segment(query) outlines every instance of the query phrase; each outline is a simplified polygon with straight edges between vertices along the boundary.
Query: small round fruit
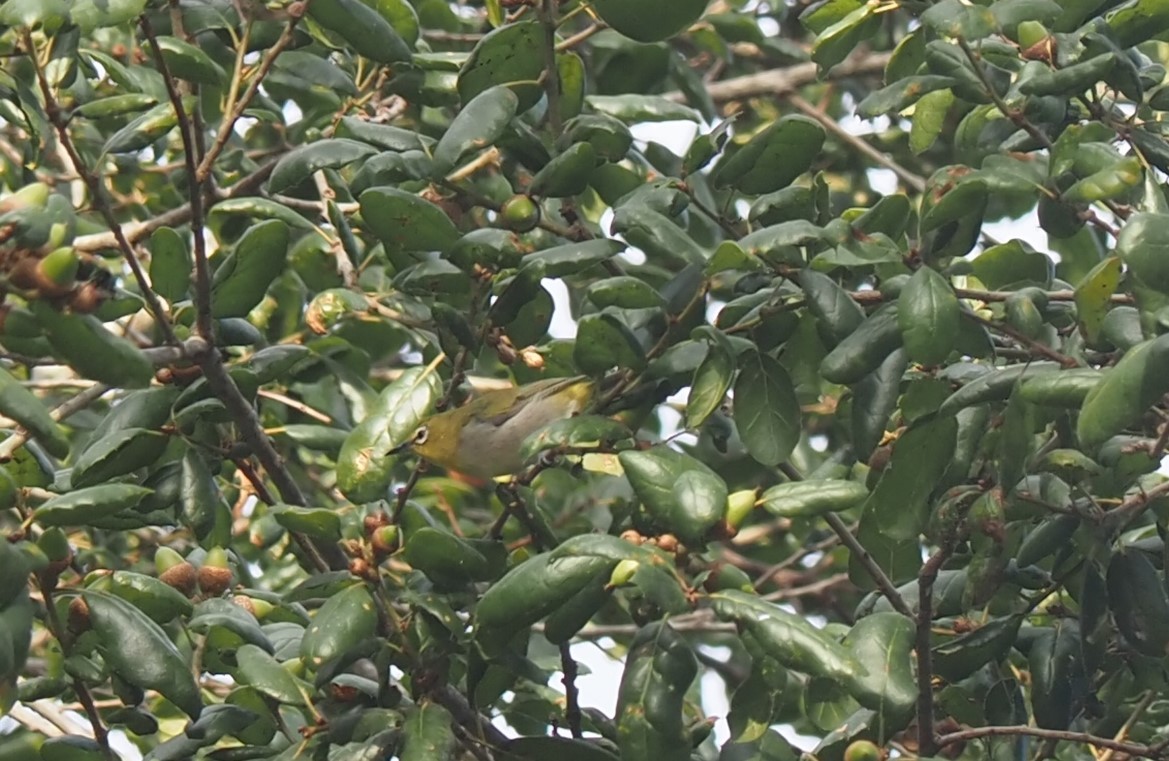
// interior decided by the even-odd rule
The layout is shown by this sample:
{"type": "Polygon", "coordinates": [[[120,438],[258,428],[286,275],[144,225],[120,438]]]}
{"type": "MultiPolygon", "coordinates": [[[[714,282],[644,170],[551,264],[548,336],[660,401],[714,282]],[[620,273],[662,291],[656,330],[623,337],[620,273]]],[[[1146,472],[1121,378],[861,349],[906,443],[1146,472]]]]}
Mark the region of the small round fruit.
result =
{"type": "Polygon", "coordinates": [[[506,201],[501,208],[500,214],[504,227],[510,230],[521,233],[530,231],[538,225],[541,215],[540,208],[529,196],[522,194],[516,194],[506,201]]]}
{"type": "Polygon", "coordinates": [[[882,751],[873,743],[866,740],[858,740],[849,745],[844,754],[844,761],[880,761],[882,758],[882,751]]]}

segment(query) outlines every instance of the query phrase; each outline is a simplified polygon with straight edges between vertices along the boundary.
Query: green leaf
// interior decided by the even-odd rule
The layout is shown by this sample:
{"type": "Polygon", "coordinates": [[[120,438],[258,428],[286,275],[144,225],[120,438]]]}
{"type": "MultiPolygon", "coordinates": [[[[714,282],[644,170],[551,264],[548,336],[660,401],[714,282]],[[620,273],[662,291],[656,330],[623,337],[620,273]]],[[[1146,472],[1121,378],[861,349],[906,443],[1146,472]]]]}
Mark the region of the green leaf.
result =
{"type": "Polygon", "coordinates": [[[914,668],[915,627],[912,621],[898,613],[875,613],[858,621],[843,641],[843,645],[850,650],[854,659],[861,667],[852,681],[852,695],[864,706],[876,711],[887,720],[895,722],[906,720],[912,713],[917,701],[918,691],[914,668]]]}
{"type": "Polygon", "coordinates": [[[1050,257],[1043,253],[1037,251],[1024,241],[1013,240],[988,248],[972,262],[974,275],[989,289],[1003,289],[1009,286],[1034,285],[1045,288],[1049,286],[1053,275],[1054,268],[1050,257]]]}
{"type": "Polygon", "coordinates": [[[312,621],[305,630],[300,649],[301,658],[308,667],[318,671],[331,661],[342,656],[359,644],[375,635],[377,624],[377,613],[373,599],[365,585],[359,582],[331,596],[316,613],[312,621]]]}
{"type": "Polygon", "coordinates": [[[286,264],[290,237],[288,226],[280,220],[268,220],[249,228],[233,250],[215,272],[212,282],[212,314],[216,317],[244,317],[262,301],[272,283],[282,272],[286,264]]]}
{"type": "MultiPolygon", "coordinates": [[[[103,153],[133,153],[148,147],[168,133],[178,124],[178,117],[170,101],[155,106],[138,117],[112,135],[106,142],[103,148],[103,153]]],[[[191,113],[190,107],[194,105],[193,99],[185,98],[182,103],[187,113],[191,113]]]]}
{"type": "Polygon", "coordinates": [[[190,286],[193,267],[192,258],[185,239],[171,227],[160,227],[151,235],[150,244],[151,257],[149,273],[152,287],[160,296],[173,303],[186,297],[190,286]]]}
{"type": "Polygon", "coordinates": [[[645,364],[645,352],[637,338],[626,324],[616,314],[606,311],[598,314],[586,315],[579,321],[573,349],[573,361],[583,373],[597,375],[612,367],[639,368],[645,364]]]}
{"type": "Polygon", "coordinates": [[[920,155],[932,147],[945,128],[945,120],[956,97],[950,89],[940,89],[925,94],[918,99],[914,107],[909,139],[909,147],[914,154],[920,155]]]}
{"type": "Polygon", "coordinates": [[[660,96],[627,94],[625,95],[591,95],[586,97],[586,103],[599,113],[608,115],[630,124],[648,122],[671,121],[700,121],[701,114],[689,107],[660,96]]]}
{"type": "Polygon", "coordinates": [[[762,352],[750,352],[742,359],[740,372],[734,388],[734,420],[740,436],[752,457],[764,465],[774,466],[787,459],[798,442],[801,434],[800,409],[793,384],[786,370],[777,360],[762,352]]]}
{"type": "Polygon", "coordinates": [[[525,256],[523,260],[522,269],[538,268],[544,277],[559,278],[583,272],[609,259],[625,250],[626,246],[622,242],[610,239],[595,239],[575,243],[571,243],[542,250],[525,256]]]}
{"type": "MultiPolygon", "coordinates": [[[[146,0],[74,0],[69,5],[69,14],[73,23],[85,31],[122,24],[135,19],[142,14],[146,6],[146,0]]],[[[47,5],[52,8],[54,4],[51,0],[47,5]]],[[[46,4],[41,0],[42,5],[46,4]]]]}
{"type": "Polygon", "coordinates": [[[641,628],[632,640],[618,692],[616,715],[618,745],[623,759],[660,759],[686,757],[690,749],[689,739],[684,730],[682,709],[684,697],[697,674],[697,660],[689,644],[665,622],[658,621],[641,628]]]}
{"type": "Polygon", "coordinates": [[[19,423],[51,453],[59,457],[67,455],[70,447],[68,440],[41,401],[7,370],[0,368],[0,412],[19,423]]]}
{"type": "Polygon", "coordinates": [[[254,687],[260,692],[284,704],[302,705],[308,690],[267,651],[252,644],[245,644],[236,651],[237,666],[234,676],[238,682],[254,687]]]}
{"type": "Polygon", "coordinates": [[[191,717],[197,718],[203,707],[201,698],[187,661],[164,631],[140,610],[120,598],[90,590],[81,595],[88,607],[90,625],[96,634],[98,647],[107,663],[123,680],[142,689],[156,690],[191,717]]]}
{"type": "Polygon", "coordinates": [[[360,199],[362,217],[371,231],[388,246],[395,250],[412,251],[446,251],[460,238],[460,234],[450,218],[437,206],[411,193],[392,187],[376,187],[367,190],[361,194],[360,199]]]}
{"type": "Polygon", "coordinates": [[[1169,9],[1155,0],[1136,0],[1119,6],[1108,18],[1108,24],[1117,45],[1121,48],[1130,48],[1140,43],[1162,34],[1169,29],[1169,9]]]}
{"type": "Polygon", "coordinates": [[[732,186],[745,193],[754,194],[768,193],[790,185],[797,177],[807,171],[816,160],[825,139],[824,130],[819,124],[804,116],[790,115],[782,118],[756,135],[743,147],[720,160],[713,170],[713,180],[717,187],[732,186]]]}
{"type": "MultiPolygon", "coordinates": [[[[290,189],[311,178],[314,172],[326,169],[337,169],[372,156],[377,152],[368,145],[350,139],[334,138],[319,141],[299,146],[283,156],[273,170],[268,182],[268,188],[270,193],[281,193],[290,189]]],[[[355,3],[358,0],[348,0],[355,3]]]]}
{"type": "Polygon", "coordinates": [[[870,494],[863,484],[837,479],[813,479],[804,481],[783,483],[769,488],[759,497],[759,505],[779,517],[814,517],[829,512],[837,512],[847,510],[864,502],[870,494]]]}
{"type": "Polygon", "coordinates": [[[707,5],[706,0],[641,0],[636,5],[622,0],[594,0],[593,8],[606,23],[624,35],[640,42],[656,42],[668,39],[683,31],[701,17],[707,5]]]}
{"type": "Polygon", "coordinates": [[[593,172],[598,163],[596,153],[591,143],[583,142],[574,144],[555,157],[538,172],[533,179],[529,191],[533,196],[559,198],[577,195],[583,192],[587,187],[593,172]]]}
{"type": "Polygon", "coordinates": [[[725,516],[728,492],[724,480],[701,461],[665,446],[659,446],[646,450],[630,450],[619,453],[618,458],[635,492],[655,521],[688,544],[701,546],[709,531],[725,516]]]}
{"type": "Polygon", "coordinates": [[[186,596],[173,587],[156,578],[142,574],[117,569],[109,577],[109,592],[125,600],[148,616],[153,621],[161,625],[169,622],[180,615],[187,616],[191,615],[194,606],[186,596]]]}
{"type": "Polygon", "coordinates": [[[382,15],[359,0],[315,0],[308,8],[310,18],[338,35],[352,46],[357,53],[379,63],[390,64],[411,60],[411,51],[394,27],[382,15]]]}
{"type": "Polygon", "coordinates": [[[286,505],[273,510],[273,515],[277,523],[288,530],[330,541],[339,541],[341,537],[341,517],[335,510],[324,508],[308,508],[286,505]]]}
{"type": "Polygon", "coordinates": [[[812,57],[822,71],[827,71],[847,57],[860,43],[874,32],[880,23],[880,17],[876,12],[876,7],[865,2],[837,22],[819,32],[812,51],[812,57]]]}
{"type": "Polygon", "coordinates": [[[503,133],[506,127],[517,112],[519,101],[515,93],[506,87],[496,86],[483,91],[470,100],[457,115],[434,149],[435,169],[439,172],[448,172],[465,156],[471,152],[492,146],[503,133]]]}
{"type": "Polygon", "coordinates": [[[896,306],[890,305],[882,308],[870,315],[823,358],[820,368],[823,379],[842,385],[856,383],[881,366],[887,358],[901,347],[902,338],[896,306]]]}
{"type": "Polygon", "coordinates": [[[798,280],[808,300],[808,309],[825,328],[829,336],[837,343],[853,332],[865,319],[864,311],[837,283],[827,276],[812,269],[805,269],[800,272],[798,280]]]}
{"type": "Polygon", "coordinates": [[[1077,436],[1084,447],[1095,447],[1139,420],[1152,405],[1156,404],[1169,389],[1169,336],[1162,336],[1156,339],[1144,342],[1129,350],[1114,367],[1106,371],[1104,379],[1086,394],[1077,424],[1077,436]]]}
{"type": "Polygon", "coordinates": [[[178,78],[201,84],[212,85],[220,84],[226,77],[225,71],[200,48],[185,41],[168,35],[160,35],[155,37],[158,49],[171,75],[178,78]]]}
{"type": "Polygon", "coordinates": [[[291,229],[312,230],[314,225],[303,216],[290,208],[278,202],[258,196],[250,196],[226,199],[215,204],[209,215],[213,218],[224,216],[229,217],[246,216],[261,219],[275,219],[285,222],[291,229]]]}
{"type": "Polygon", "coordinates": [[[934,269],[922,265],[902,288],[897,304],[898,323],[902,333],[903,345],[910,360],[926,365],[936,365],[942,362],[953,350],[960,328],[961,308],[954,292],[947,280],[934,269]]]}
{"type": "Polygon", "coordinates": [[[148,386],[154,375],[154,367],[150,360],[132,343],[108,330],[95,316],[87,314],[66,314],[56,311],[48,302],[39,300],[30,305],[37,319],[44,328],[54,351],[83,376],[113,386],[137,388],[148,386]]]}
{"type": "Polygon", "coordinates": [[[499,85],[511,85],[519,99],[518,111],[523,112],[535,105],[543,90],[536,83],[544,68],[543,50],[543,31],[537,22],[520,22],[505,25],[489,32],[478,42],[458,74],[458,91],[460,99],[465,103],[491,87],[499,85]]]}
{"type": "Polygon", "coordinates": [[[638,556],[638,548],[616,537],[604,535],[579,535],[565,541],[554,551],[537,555],[514,567],[483,594],[476,608],[476,639],[489,653],[498,650],[518,632],[526,629],[563,606],[599,577],[607,579],[620,561],[638,556]]]}
{"type": "Polygon", "coordinates": [[[473,546],[450,532],[435,528],[423,527],[411,533],[406,542],[402,559],[426,575],[440,588],[458,588],[471,581],[486,581],[492,579],[492,570],[486,557],[473,546]]]}
{"type": "Polygon", "coordinates": [[[453,718],[445,708],[435,703],[424,702],[409,714],[402,728],[402,747],[398,756],[400,761],[456,761],[459,750],[459,741],[453,729],[453,718]]]}
{"type": "Polygon", "coordinates": [[[630,276],[617,276],[600,280],[590,285],[586,292],[587,298],[600,308],[612,306],[624,309],[633,309],[661,307],[666,305],[659,291],[638,277],[630,276]]]}
{"type": "Polygon", "coordinates": [[[141,428],[123,428],[112,432],[91,444],[74,463],[71,480],[73,486],[79,488],[100,484],[149,465],[159,458],[166,449],[166,437],[161,433],[141,428]]]}
{"type": "Polygon", "coordinates": [[[1157,658],[1163,657],[1169,647],[1169,600],[1162,580],[1146,555],[1138,550],[1123,548],[1112,556],[1107,569],[1108,602],[1117,626],[1127,642],[1140,653],[1157,658]]]}
{"type": "Polygon", "coordinates": [[[1154,288],[1165,290],[1169,289],[1169,220],[1169,215],[1141,212],[1130,216],[1117,237],[1116,252],[1123,261],[1141,281],[1154,288]]]}
{"type": "Polygon", "coordinates": [[[1080,627],[1073,618],[1056,618],[1053,627],[1041,630],[1032,642],[1028,657],[1031,680],[1031,703],[1036,724],[1043,729],[1062,730],[1067,729],[1073,717],[1073,709],[1076,699],[1074,683],[1083,677],[1080,650],[1080,627]]]}
{"type": "Polygon", "coordinates": [[[695,372],[686,404],[685,424],[687,428],[695,429],[701,426],[712,413],[721,407],[731,386],[735,371],[735,358],[727,342],[715,340],[710,343],[706,356],[695,372]]]}

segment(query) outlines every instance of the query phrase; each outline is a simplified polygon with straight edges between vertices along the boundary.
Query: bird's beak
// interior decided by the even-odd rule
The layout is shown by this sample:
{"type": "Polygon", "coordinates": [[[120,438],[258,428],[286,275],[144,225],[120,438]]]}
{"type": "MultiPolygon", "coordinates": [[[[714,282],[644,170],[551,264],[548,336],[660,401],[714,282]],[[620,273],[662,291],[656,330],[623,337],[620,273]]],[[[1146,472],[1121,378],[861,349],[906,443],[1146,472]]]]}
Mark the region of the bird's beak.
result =
{"type": "Polygon", "coordinates": [[[409,439],[408,440],[390,449],[387,454],[395,456],[412,452],[413,441],[409,439]]]}

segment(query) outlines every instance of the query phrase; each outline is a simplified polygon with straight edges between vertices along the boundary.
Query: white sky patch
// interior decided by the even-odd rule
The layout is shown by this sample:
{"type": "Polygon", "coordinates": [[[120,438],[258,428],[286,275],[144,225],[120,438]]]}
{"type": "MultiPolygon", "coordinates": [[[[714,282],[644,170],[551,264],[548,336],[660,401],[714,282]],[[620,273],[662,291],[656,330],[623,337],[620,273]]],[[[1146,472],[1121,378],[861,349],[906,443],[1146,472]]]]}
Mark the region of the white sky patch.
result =
{"type": "Polygon", "coordinates": [[[698,124],[690,121],[667,121],[665,122],[641,123],[632,125],[630,129],[635,139],[644,142],[652,141],[660,144],[680,156],[684,155],[699,132],[698,124]]]}

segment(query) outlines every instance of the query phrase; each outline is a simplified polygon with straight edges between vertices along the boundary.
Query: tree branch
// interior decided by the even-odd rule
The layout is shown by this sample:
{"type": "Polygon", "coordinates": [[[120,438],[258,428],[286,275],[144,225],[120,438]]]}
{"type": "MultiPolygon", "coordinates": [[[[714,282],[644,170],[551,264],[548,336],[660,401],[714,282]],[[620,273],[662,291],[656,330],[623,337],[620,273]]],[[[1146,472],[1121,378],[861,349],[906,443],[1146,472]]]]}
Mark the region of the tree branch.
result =
{"type": "Polygon", "coordinates": [[[1027,736],[1054,741],[1070,742],[1123,752],[1135,758],[1167,758],[1165,751],[1152,746],[1135,743],[1119,741],[1097,736],[1084,732],[1044,729],[1019,725],[1012,726],[988,726],[968,729],[942,735],[936,741],[939,749],[954,744],[987,737],[1027,736]]]}
{"type": "MultiPolygon", "coordinates": [[[[802,86],[820,81],[817,64],[809,62],[709,83],[706,89],[711,98],[717,103],[763,96],[787,94],[802,86]]],[[[878,74],[883,72],[892,54],[863,51],[854,54],[833,68],[827,75],[828,80],[840,79],[852,76],[878,74]]],[[[686,96],[676,91],[667,93],[665,97],[678,102],[684,101],[686,96]]]]}

